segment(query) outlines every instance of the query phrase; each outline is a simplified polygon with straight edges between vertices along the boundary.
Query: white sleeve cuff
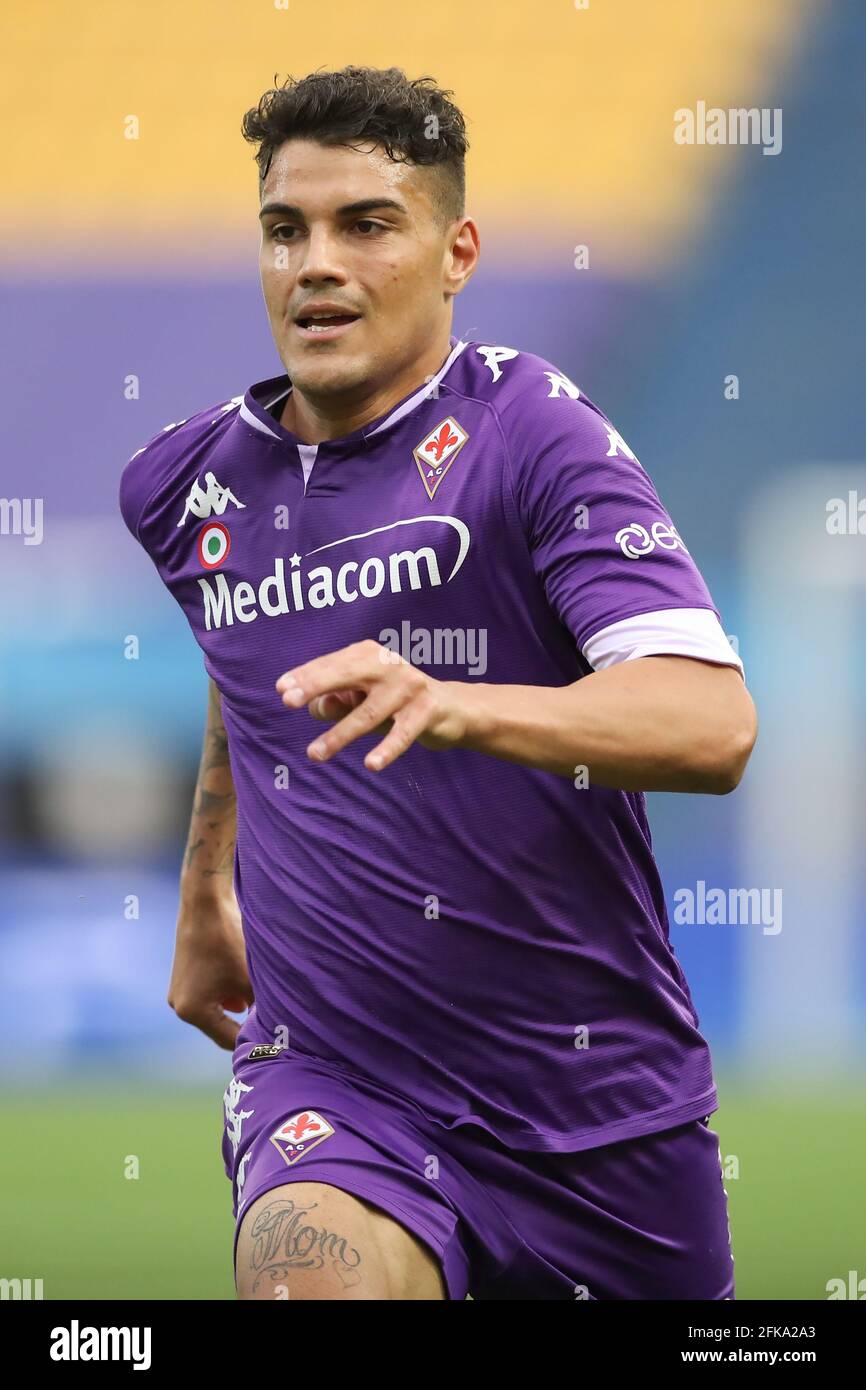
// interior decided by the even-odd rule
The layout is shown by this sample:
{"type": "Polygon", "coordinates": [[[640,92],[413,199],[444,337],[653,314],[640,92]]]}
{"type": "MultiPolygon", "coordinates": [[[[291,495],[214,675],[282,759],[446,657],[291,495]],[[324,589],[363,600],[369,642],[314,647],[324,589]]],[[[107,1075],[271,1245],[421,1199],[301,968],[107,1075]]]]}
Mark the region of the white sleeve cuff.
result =
{"type": "Polygon", "coordinates": [[[699,608],[677,608],[644,613],[610,624],[596,633],[583,644],[582,653],[593,669],[598,670],[629,660],[652,655],[680,655],[736,667],[743,675],[743,664],[728,639],[714,612],[699,608]]]}

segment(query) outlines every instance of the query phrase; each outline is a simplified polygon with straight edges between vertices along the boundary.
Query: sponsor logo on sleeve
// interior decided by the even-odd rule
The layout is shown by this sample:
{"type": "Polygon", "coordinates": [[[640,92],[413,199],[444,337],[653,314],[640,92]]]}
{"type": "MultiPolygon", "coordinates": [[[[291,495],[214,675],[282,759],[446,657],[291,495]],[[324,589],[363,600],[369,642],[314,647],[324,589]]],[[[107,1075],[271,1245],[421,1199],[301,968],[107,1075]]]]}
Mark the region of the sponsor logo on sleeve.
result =
{"type": "Polygon", "coordinates": [[[639,523],[631,523],[617,531],[614,539],[626,557],[636,559],[648,554],[658,547],[665,550],[681,549],[688,554],[687,548],[673,525],[658,521],[653,523],[649,530],[639,523]]]}
{"type": "Polygon", "coordinates": [[[319,1113],[313,1110],[305,1110],[290,1117],[279,1126],[270,1136],[270,1141],[278,1150],[288,1165],[292,1165],[312,1149],[334,1134],[334,1127],[319,1113]]]}

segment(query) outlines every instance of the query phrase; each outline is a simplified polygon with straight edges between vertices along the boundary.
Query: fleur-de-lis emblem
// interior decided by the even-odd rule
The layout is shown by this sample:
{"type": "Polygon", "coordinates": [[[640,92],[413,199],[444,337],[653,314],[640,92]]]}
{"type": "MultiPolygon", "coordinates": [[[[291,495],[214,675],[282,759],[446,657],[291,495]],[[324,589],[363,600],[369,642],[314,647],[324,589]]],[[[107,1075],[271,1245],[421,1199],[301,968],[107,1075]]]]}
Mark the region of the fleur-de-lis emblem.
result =
{"type": "Polygon", "coordinates": [[[436,490],[468,438],[468,434],[453,417],[448,416],[426,435],[413,452],[421,477],[428,495],[432,499],[436,490]]]}
{"type": "Polygon", "coordinates": [[[448,445],[459,442],[458,436],[451,431],[450,427],[446,421],[439,430],[438,434],[426,445],[426,452],[433,455],[437,462],[441,460],[448,445]]]}

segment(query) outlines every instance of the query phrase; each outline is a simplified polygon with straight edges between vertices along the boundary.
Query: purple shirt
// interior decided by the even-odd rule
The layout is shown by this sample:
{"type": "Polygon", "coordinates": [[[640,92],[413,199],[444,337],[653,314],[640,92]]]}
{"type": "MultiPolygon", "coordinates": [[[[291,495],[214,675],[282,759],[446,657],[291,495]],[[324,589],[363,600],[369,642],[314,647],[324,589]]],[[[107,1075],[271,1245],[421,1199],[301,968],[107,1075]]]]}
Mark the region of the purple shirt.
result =
{"type": "Polygon", "coordinates": [[[658,610],[714,609],[706,586],[643,469],[605,416],[548,362],[532,354],[452,339],[449,358],[432,382],[362,429],[314,447],[277,424],[290,384],[284,375],[166,429],[129,460],[119,487],[123,517],[183,609],[221,696],[238,807],[235,877],[255,998],[254,1040],[269,1041],[285,1026],[291,1047],[401,1094],[444,1126],[478,1123],[514,1148],[573,1151],[673,1126],[717,1108],[710,1059],[683,974],[669,943],[665,906],[642,795],[607,789],[467,751],[412,748],[381,774],[363,768],[373,735],[317,766],[304,751],[323,725],[283,706],[273,684],[286,669],[368,637],[392,646],[438,679],[558,687],[592,670],[580,649],[609,624],[658,610]]]}

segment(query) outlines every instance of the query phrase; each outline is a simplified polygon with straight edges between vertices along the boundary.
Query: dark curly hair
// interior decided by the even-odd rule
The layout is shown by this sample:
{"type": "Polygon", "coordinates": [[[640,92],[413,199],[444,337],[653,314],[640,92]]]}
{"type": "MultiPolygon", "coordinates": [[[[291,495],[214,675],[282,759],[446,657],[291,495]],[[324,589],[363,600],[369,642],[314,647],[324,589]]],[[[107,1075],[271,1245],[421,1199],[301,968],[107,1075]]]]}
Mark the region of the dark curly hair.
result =
{"type": "Polygon", "coordinates": [[[465,155],[468,145],[463,114],[449,99],[454,93],[439,88],[432,76],[409,79],[401,69],[348,66],[338,71],[312,73],[300,79],[289,78],[281,85],[267,91],[243,117],[242,132],[246,140],[259,146],[255,156],[262,185],[276,149],[290,138],[305,138],[327,145],[355,147],[369,142],[381,148],[392,161],[435,167],[438,173],[434,198],[437,214],[444,225],[463,215],[465,199],[465,155]]]}

